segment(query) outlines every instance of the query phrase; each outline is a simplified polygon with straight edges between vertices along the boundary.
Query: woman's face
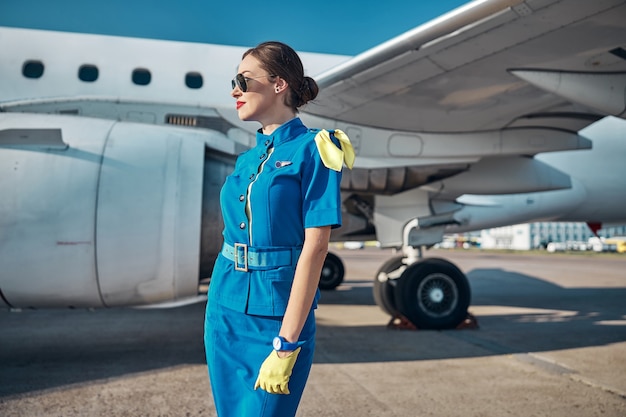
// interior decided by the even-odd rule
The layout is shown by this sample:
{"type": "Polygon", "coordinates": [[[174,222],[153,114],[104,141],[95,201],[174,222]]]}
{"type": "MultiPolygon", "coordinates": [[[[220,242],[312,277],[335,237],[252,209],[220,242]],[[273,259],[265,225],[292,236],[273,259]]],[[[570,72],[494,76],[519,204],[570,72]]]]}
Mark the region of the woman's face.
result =
{"type": "Polygon", "coordinates": [[[271,121],[272,116],[276,110],[276,106],[281,104],[278,95],[275,90],[276,86],[276,78],[269,75],[266,70],[262,69],[259,61],[251,55],[247,55],[241,62],[238,69],[238,74],[242,74],[246,79],[247,91],[243,92],[237,85],[232,91],[230,95],[236,99],[236,106],[239,118],[244,121],[257,121],[263,124],[271,121]]]}

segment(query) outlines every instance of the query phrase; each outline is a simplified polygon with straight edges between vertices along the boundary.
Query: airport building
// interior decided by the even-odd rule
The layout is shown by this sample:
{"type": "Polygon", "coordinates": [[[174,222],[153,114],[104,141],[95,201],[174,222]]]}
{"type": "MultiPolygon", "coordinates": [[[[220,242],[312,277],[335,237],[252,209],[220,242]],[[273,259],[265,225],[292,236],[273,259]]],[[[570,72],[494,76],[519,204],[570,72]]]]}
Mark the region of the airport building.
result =
{"type": "MultiPolygon", "coordinates": [[[[534,223],[522,224],[482,230],[480,234],[480,244],[482,248],[495,249],[503,249],[526,250],[540,248],[546,248],[548,244],[552,242],[577,244],[578,243],[587,243],[594,235],[586,223],[574,222],[538,222],[534,223]]],[[[617,236],[626,236],[626,226],[622,226],[598,230],[598,237],[605,238],[609,238],[617,236]]]]}

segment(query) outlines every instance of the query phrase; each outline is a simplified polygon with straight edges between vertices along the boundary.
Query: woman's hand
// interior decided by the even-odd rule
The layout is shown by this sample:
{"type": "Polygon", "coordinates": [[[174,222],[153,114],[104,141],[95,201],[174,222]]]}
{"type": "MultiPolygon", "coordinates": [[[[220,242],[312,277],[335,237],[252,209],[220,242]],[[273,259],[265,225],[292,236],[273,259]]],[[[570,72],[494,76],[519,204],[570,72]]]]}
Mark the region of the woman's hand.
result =
{"type": "Polygon", "coordinates": [[[289,394],[288,383],[294,366],[301,348],[299,347],[293,351],[280,351],[273,350],[265,360],[261,366],[258,377],[255,384],[254,389],[260,388],[272,394],[289,394]],[[285,355],[284,357],[280,356],[281,353],[285,355]]]}

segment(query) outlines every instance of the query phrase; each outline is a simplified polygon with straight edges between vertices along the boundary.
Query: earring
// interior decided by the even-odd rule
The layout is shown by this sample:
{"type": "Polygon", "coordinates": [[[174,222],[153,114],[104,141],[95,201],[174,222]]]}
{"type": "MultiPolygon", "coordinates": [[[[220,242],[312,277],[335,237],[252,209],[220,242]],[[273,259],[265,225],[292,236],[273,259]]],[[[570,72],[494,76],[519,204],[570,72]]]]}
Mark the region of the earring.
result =
{"type": "Polygon", "coordinates": [[[280,88],[278,87],[277,88],[276,86],[275,91],[277,94],[280,92],[280,88]]]}

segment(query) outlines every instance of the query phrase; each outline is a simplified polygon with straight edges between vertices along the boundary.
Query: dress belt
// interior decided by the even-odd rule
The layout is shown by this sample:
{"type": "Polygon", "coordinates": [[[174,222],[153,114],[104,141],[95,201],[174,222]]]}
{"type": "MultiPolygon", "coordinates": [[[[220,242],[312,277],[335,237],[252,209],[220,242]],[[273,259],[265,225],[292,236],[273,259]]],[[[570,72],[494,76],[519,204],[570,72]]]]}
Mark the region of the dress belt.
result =
{"type": "Polygon", "coordinates": [[[266,270],[286,266],[290,266],[295,267],[299,258],[302,248],[300,247],[253,247],[240,243],[231,244],[224,242],[221,254],[228,259],[234,262],[235,270],[246,272],[249,270],[266,270]]]}

